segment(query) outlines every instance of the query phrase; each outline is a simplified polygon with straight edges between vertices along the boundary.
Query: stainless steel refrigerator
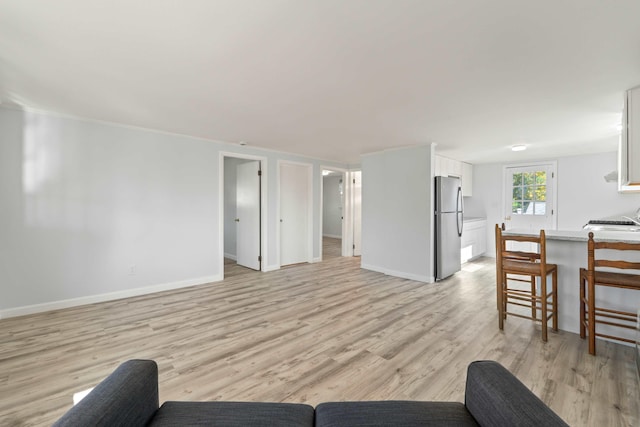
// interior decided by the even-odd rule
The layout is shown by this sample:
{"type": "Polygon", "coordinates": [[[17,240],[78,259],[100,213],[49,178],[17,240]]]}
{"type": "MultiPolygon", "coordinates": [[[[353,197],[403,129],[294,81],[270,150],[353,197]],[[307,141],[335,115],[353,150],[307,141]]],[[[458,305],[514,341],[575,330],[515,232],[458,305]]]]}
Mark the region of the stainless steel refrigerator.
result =
{"type": "Polygon", "coordinates": [[[437,176],[435,180],[435,270],[436,280],[441,280],[460,270],[461,266],[461,238],[463,230],[463,204],[461,182],[458,178],[437,176]]]}

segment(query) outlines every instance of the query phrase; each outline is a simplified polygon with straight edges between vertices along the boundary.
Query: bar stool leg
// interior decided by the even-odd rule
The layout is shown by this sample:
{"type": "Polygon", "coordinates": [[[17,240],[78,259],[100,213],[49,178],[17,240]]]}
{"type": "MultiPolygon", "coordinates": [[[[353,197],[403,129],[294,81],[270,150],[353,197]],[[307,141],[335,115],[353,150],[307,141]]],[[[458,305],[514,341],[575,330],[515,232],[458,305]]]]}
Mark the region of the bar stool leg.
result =
{"type": "Polygon", "coordinates": [[[580,272],[580,331],[580,335],[581,339],[584,339],[586,335],[585,324],[586,320],[585,297],[585,280],[583,276],[582,269],[580,272]]]}
{"type": "Polygon", "coordinates": [[[505,272],[504,276],[503,295],[503,302],[502,300],[503,306],[503,317],[506,321],[507,316],[508,296],[508,278],[505,272]]]}
{"type": "Polygon", "coordinates": [[[536,294],[536,285],[535,276],[531,276],[530,280],[531,282],[531,297],[532,295],[531,302],[531,307],[532,317],[534,320],[537,319],[537,315],[536,294]]]}
{"type": "Polygon", "coordinates": [[[504,305],[503,301],[505,297],[504,292],[504,281],[505,275],[500,271],[497,277],[497,287],[498,291],[497,293],[498,303],[498,307],[499,329],[502,330],[504,329],[504,319],[505,315],[504,310],[504,305]]]}
{"type": "Polygon", "coordinates": [[[588,329],[589,351],[591,355],[596,355],[595,342],[595,323],[596,325],[595,316],[595,279],[593,275],[589,274],[588,279],[588,292],[587,296],[588,312],[588,329]]]}
{"type": "Polygon", "coordinates": [[[501,295],[502,291],[501,282],[501,271],[498,266],[497,270],[496,279],[496,295],[497,309],[500,313],[501,311],[501,302],[502,300],[501,295]]]}
{"type": "Polygon", "coordinates": [[[541,308],[542,314],[541,312],[542,318],[542,340],[546,343],[548,339],[547,330],[548,315],[547,310],[547,289],[546,282],[547,278],[546,275],[541,275],[541,292],[544,297],[542,301],[541,308]]]}
{"type": "Polygon", "coordinates": [[[553,330],[557,332],[558,330],[558,304],[557,281],[557,269],[552,272],[552,295],[553,315],[552,313],[553,319],[553,330]]]}

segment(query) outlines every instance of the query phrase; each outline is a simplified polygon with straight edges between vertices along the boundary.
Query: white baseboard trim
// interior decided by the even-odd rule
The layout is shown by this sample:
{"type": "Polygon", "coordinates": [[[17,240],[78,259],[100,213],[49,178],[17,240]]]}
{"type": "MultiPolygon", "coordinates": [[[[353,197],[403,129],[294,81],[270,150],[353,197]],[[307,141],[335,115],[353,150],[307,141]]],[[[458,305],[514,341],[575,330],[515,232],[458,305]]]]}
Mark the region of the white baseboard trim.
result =
{"type": "Polygon", "coordinates": [[[148,286],[106,293],[43,303],[0,310],[0,319],[20,316],[61,309],[115,300],[143,295],[164,291],[205,284],[223,280],[222,275],[216,275],[180,281],[148,286]]]}
{"type": "Polygon", "coordinates": [[[410,273],[392,270],[385,268],[377,266],[362,263],[361,268],[381,273],[388,275],[422,282],[431,283],[435,280],[433,278],[426,275],[418,275],[410,273]]]}
{"type": "Polygon", "coordinates": [[[266,272],[275,271],[280,269],[280,266],[278,265],[268,265],[264,268],[264,272],[266,272]]]}
{"type": "Polygon", "coordinates": [[[232,260],[237,261],[237,256],[232,254],[226,253],[224,253],[224,257],[232,260]]]}
{"type": "Polygon", "coordinates": [[[327,237],[331,238],[342,239],[342,237],[343,236],[339,235],[323,234],[323,237],[327,237]]]}
{"type": "Polygon", "coordinates": [[[322,261],[322,258],[320,257],[314,257],[316,258],[312,258],[311,263],[317,263],[322,261]]]}

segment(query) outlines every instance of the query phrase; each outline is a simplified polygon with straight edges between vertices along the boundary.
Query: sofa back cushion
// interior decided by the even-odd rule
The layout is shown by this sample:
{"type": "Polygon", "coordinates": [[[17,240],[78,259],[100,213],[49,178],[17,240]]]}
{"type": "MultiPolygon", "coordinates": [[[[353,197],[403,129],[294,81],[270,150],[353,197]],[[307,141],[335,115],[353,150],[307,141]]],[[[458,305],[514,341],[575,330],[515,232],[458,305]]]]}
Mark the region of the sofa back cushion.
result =
{"type": "Polygon", "coordinates": [[[129,360],[121,365],[60,419],[55,423],[53,427],[81,427],[118,426],[122,427],[145,426],[159,407],[158,386],[158,369],[156,363],[151,360],[129,360]]]}
{"type": "Polygon", "coordinates": [[[481,426],[527,426],[536,427],[569,426],[511,373],[501,365],[493,361],[475,361],[468,366],[465,394],[465,405],[471,414],[481,426]]]}

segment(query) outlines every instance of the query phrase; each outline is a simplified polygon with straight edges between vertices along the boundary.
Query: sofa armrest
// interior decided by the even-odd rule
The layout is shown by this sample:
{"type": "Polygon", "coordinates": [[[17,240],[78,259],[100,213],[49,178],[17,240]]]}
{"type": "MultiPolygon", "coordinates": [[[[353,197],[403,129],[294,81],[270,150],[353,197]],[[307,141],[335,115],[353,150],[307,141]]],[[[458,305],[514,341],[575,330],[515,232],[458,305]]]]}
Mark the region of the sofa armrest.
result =
{"type": "Polygon", "coordinates": [[[116,370],[100,383],[83,399],[54,424],[55,427],[70,426],[76,427],[93,426],[145,426],[159,408],[158,383],[158,369],[156,363],[151,360],[130,360],[120,365],[116,370]]]}
{"type": "Polygon", "coordinates": [[[569,426],[512,374],[499,363],[492,361],[475,361],[468,366],[465,394],[465,405],[470,413],[481,426],[504,426],[508,425],[529,426],[569,426]]]}

